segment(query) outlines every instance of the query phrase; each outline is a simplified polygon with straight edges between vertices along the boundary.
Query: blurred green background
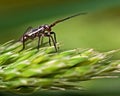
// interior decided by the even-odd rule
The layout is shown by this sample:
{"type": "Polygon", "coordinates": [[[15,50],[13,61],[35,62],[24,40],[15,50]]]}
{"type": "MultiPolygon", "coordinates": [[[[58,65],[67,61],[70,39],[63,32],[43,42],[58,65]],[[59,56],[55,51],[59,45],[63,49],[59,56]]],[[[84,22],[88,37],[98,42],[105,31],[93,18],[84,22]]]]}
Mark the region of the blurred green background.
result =
{"type": "MultiPolygon", "coordinates": [[[[1,0],[0,3],[0,43],[3,43],[12,39],[17,40],[21,37],[23,33],[29,25],[30,26],[37,27],[43,24],[50,24],[56,20],[74,14],[81,12],[86,12],[89,14],[79,16],[66,21],[57,25],[53,28],[53,31],[56,32],[58,41],[63,44],[62,45],[61,50],[68,49],[79,48],[93,48],[100,51],[107,51],[120,48],[120,37],[119,39],[120,33],[120,0],[58,0],[7,0],[1,0]]],[[[94,94],[94,93],[98,95],[101,94],[104,96],[104,94],[109,94],[109,96],[115,96],[115,94],[120,94],[120,85],[119,83],[120,79],[103,79],[99,80],[96,80],[86,81],[80,84],[84,86],[84,87],[88,89],[87,91],[94,94]]],[[[68,96],[73,96],[73,94],[76,96],[80,96],[81,92],[52,92],[54,93],[49,92],[41,95],[46,96],[52,96],[48,94],[50,94],[60,96],[68,96]]],[[[1,92],[0,96],[4,95],[8,95],[8,93],[1,92]]],[[[119,54],[116,54],[117,58],[119,58],[120,56],[119,54]]],[[[39,93],[36,93],[36,96],[38,96],[39,93]]]]}

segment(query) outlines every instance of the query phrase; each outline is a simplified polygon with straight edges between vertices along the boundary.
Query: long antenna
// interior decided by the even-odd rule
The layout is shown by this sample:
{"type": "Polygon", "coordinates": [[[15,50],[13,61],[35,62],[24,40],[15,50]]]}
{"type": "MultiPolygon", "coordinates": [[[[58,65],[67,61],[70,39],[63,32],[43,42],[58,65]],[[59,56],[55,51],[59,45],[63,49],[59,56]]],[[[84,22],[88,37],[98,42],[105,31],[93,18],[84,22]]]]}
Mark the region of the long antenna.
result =
{"type": "Polygon", "coordinates": [[[84,15],[88,13],[79,13],[65,18],[63,19],[58,20],[52,23],[50,26],[51,27],[55,26],[56,24],[62,22],[66,20],[80,15],[84,15]]]}

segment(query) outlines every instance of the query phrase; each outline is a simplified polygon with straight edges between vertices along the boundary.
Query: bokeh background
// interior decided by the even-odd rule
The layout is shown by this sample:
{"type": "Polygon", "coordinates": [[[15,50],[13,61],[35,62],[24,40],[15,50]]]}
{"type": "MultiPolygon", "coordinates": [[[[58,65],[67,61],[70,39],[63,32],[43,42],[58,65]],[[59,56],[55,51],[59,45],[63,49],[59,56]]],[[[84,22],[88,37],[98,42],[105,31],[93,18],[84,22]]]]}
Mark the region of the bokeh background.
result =
{"type": "MultiPolygon", "coordinates": [[[[54,32],[56,32],[58,41],[63,44],[62,45],[61,50],[77,48],[93,48],[96,50],[103,51],[107,51],[120,48],[120,37],[119,39],[120,33],[120,0],[1,0],[0,3],[0,43],[3,43],[12,39],[17,40],[20,38],[28,26],[38,27],[39,26],[43,24],[50,24],[56,20],[74,14],[81,12],[86,12],[89,14],[79,16],[66,21],[57,25],[53,28],[54,32]]],[[[106,94],[110,96],[120,95],[120,78],[116,79],[105,79],[86,81],[80,84],[86,88],[87,88],[87,93],[85,90],[85,93],[80,91],[75,92],[71,91],[63,92],[39,92],[29,95],[32,96],[39,96],[40,94],[43,96],[51,96],[51,94],[55,96],[74,96],[72,95],[79,96],[85,94],[97,94],[97,96],[106,96],[106,94]]],[[[16,94],[3,92],[0,92],[0,96],[5,96],[9,95],[16,96],[16,94]]],[[[115,58],[120,58],[119,52],[115,58]]],[[[25,94],[20,95],[21,96],[25,94]]]]}

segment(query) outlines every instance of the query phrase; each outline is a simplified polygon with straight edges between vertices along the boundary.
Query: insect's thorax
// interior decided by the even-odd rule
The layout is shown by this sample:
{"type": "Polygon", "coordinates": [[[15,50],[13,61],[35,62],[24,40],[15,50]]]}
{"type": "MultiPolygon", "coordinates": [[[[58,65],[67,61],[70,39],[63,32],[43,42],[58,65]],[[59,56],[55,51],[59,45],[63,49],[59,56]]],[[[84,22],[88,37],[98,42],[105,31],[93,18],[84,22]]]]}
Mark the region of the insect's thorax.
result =
{"type": "Polygon", "coordinates": [[[25,34],[24,36],[24,40],[33,39],[37,37],[46,35],[46,33],[50,33],[51,31],[51,27],[50,29],[49,25],[46,24],[41,26],[38,28],[32,29],[25,34]]]}
{"type": "Polygon", "coordinates": [[[32,31],[26,34],[30,37],[33,36],[37,36],[39,34],[44,32],[46,30],[42,27],[39,28],[30,30],[32,31]]]}

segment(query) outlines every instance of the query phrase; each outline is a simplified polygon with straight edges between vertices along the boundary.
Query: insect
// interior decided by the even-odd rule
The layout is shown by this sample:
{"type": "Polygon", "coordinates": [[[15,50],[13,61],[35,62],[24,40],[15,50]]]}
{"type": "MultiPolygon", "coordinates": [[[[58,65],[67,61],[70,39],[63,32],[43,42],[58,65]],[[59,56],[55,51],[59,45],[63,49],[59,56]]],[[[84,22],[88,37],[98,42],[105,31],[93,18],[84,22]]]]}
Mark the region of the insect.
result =
{"type": "Polygon", "coordinates": [[[25,49],[25,42],[29,39],[33,40],[34,38],[38,37],[38,44],[37,49],[39,50],[40,47],[43,43],[43,39],[44,37],[48,37],[49,39],[49,44],[51,47],[51,40],[53,44],[56,51],[57,53],[58,49],[56,45],[57,43],[56,37],[56,33],[52,31],[52,27],[53,27],[57,24],[66,20],[74,17],[77,16],[87,14],[85,13],[79,13],[71,16],[69,16],[63,19],[60,19],[56,21],[49,25],[47,24],[42,25],[37,28],[28,27],[24,34],[23,35],[20,39],[20,40],[23,44],[23,46],[22,50],[25,49]]]}

